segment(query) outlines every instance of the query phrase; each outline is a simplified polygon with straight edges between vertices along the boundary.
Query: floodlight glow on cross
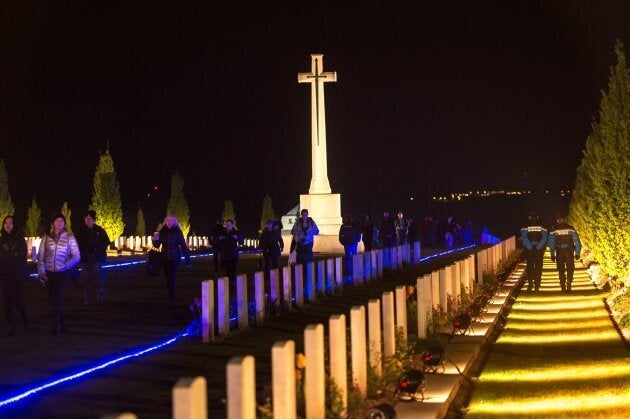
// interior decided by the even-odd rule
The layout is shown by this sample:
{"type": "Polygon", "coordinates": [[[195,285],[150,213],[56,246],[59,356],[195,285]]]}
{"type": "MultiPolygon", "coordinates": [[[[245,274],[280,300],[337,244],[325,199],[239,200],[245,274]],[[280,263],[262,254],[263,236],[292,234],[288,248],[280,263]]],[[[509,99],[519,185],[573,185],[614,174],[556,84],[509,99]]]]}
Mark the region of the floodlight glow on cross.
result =
{"type": "Polygon", "coordinates": [[[29,389],[18,394],[0,400],[0,408],[6,407],[21,400],[61,384],[81,378],[102,370],[130,359],[139,357],[172,344],[182,337],[188,336],[188,331],[185,331],[153,346],[131,352],[113,359],[102,362],[94,366],[75,373],[63,376],[29,389]]]}

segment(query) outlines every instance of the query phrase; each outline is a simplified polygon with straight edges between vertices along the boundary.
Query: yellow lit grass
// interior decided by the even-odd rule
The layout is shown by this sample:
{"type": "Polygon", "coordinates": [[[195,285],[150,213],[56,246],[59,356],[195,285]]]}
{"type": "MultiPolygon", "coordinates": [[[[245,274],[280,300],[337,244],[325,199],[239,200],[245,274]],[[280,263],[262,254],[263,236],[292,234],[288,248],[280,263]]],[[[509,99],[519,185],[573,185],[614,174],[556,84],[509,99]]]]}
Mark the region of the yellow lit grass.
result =
{"type": "MultiPolygon", "coordinates": [[[[475,388],[468,412],[468,417],[514,418],[519,417],[551,417],[555,418],[576,417],[598,417],[615,418],[630,417],[630,355],[611,324],[601,298],[601,293],[591,287],[589,291],[581,291],[577,294],[562,294],[558,292],[521,293],[509,316],[505,329],[493,348],[491,356],[475,388]]],[[[557,277],[546,279],[549,289],[559,288],[557,277]]],[[[576,277],[583,277],[580,271],[576,277]]]]}

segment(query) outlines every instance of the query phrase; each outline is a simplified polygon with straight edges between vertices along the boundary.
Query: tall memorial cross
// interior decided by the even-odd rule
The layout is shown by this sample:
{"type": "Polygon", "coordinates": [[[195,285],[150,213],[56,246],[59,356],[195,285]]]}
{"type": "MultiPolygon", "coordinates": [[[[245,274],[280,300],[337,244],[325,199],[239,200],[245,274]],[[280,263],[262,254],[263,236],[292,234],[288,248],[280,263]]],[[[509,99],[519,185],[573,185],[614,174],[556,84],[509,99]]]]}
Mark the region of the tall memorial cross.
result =
{"type": "Polygon", "coordinates": [[[337,82],[336,72],[323,72],[323,54],[311,54],[311,73],[298,73],[298,83],[311,83],[311,101],[312,109],[311,113],[312,131],[312,177],[309,190],[309,194],[330,194],[331,190],[327,174],[326,130],[325,125],[324,82],[337,82]]]}

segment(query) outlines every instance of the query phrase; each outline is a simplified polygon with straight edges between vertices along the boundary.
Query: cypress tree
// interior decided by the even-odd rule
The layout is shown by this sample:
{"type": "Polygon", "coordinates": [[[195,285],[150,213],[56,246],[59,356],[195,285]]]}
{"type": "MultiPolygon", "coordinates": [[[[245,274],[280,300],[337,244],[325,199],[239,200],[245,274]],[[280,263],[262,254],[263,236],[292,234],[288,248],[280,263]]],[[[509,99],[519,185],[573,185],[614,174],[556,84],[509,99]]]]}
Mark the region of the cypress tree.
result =
{"type": "Polygon", "coordinates": [[[175,171],[172,175],[171,184],[171,193],[167,207],[167,213],[174,215],[177,219],[184,235],[186,237],[190,230],[190,213],[188,204],[184,194],[184,183],[183,178],[179,172],[175,171]]]}
{"type": "Polygon", "coordinates": [[[630,276],[630,231],[628,225],[630,218],[630,69],[627,64],[623,44],[618,40],[615,49],[617,64],[611,69],[607,91],[603,91],[600,104],[599,119],[592,122],[592,133],[588,136],[582,161],[578,169],[574,191],[570,207],[570,220],[577,229],[586,245],[605,272],[614,277],[625,278],[630,276]]]}
{"type": "Polygon", "coordinates": [[[105,230],[112,241],[116,240],[123,233],[124,227],[120,189],[116,176],[113,160],[108,149],[101,155],[94,174],[92,199],[91,208],[96,211],[98,222],[101,227],[105,230]]]}
{"type": "Polygon", "coordinates": [[[68,232],[72,234],[71,219],[72,212],[69,207],[67,202],[64,202],[61,209],[61,213],[63,214],[66,219],[66,223],[65,226],[68,232]]]}
{"type": "Polygon", "coordinates": [[[272,206],[272,200],[268,194],[263,198],[262,205],[262,212],[260,226],[261,230],[264,228],[268,220],[275,219],[275,213],[272,206]]]}
{"type": "Polygon", "coordinates": [[[229,219],[233,220],[235,225],[236,223],[236,216],[233,203],[231,199],[229,199],[224,201],[224,206],[222,214],[222,219],[225,221],[229,219]]]}
{"type": "Polygon", "coordinates": [[[25,232],[28,237],[38,237],[41,232],[41,210],[38,205],[35,196],[33,196],[31,204],[28,209],[27,214],[25,226],[25,232]]]}
{"type": "Polygon", "coordinates": [[[0,217],[4,218],[7,215],[14,215],[15,208],[14,207],[9,190],[9,178],[4,161],[3,159],[0,159],[0,217]]]}
{"type": "Polygon", "coordinates": [[[142,209],[139,206],[137,214],[136,233],[136,235],[142,237],[146,235],[146,225],[142,209]]]}

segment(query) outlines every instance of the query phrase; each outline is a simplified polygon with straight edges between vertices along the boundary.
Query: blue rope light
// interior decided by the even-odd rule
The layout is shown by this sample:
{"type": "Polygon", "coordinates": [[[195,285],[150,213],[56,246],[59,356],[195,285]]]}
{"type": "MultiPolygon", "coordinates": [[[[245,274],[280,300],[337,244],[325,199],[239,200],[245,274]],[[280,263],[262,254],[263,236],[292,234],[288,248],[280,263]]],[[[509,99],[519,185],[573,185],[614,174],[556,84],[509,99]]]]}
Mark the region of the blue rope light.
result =
{"type": "Polygon", "coordinates": [[[420,259],[419,262],[424,262],[433,258],[434,258],[452,253],[459,251],[464,250],[478,246],[476,244],[472,244],[464,247],[453,249],[446,251],[433,255],[425,257],[420,259]]]}
{"type": "Polygon", "coordinates": [[[63,383],[78,379],[104,369],[132,358],[136,358],[164,347],[172,344],[182,337],[188,336],[188,331],[179,334],[167,340],[160,343],[144,349],[127,354],[105,362],[88,369],[50,381],[11,397],[0,401],[0,408],[5,407],[13,403],[17,402],[40,392],[59,385],[63,383]]]}

